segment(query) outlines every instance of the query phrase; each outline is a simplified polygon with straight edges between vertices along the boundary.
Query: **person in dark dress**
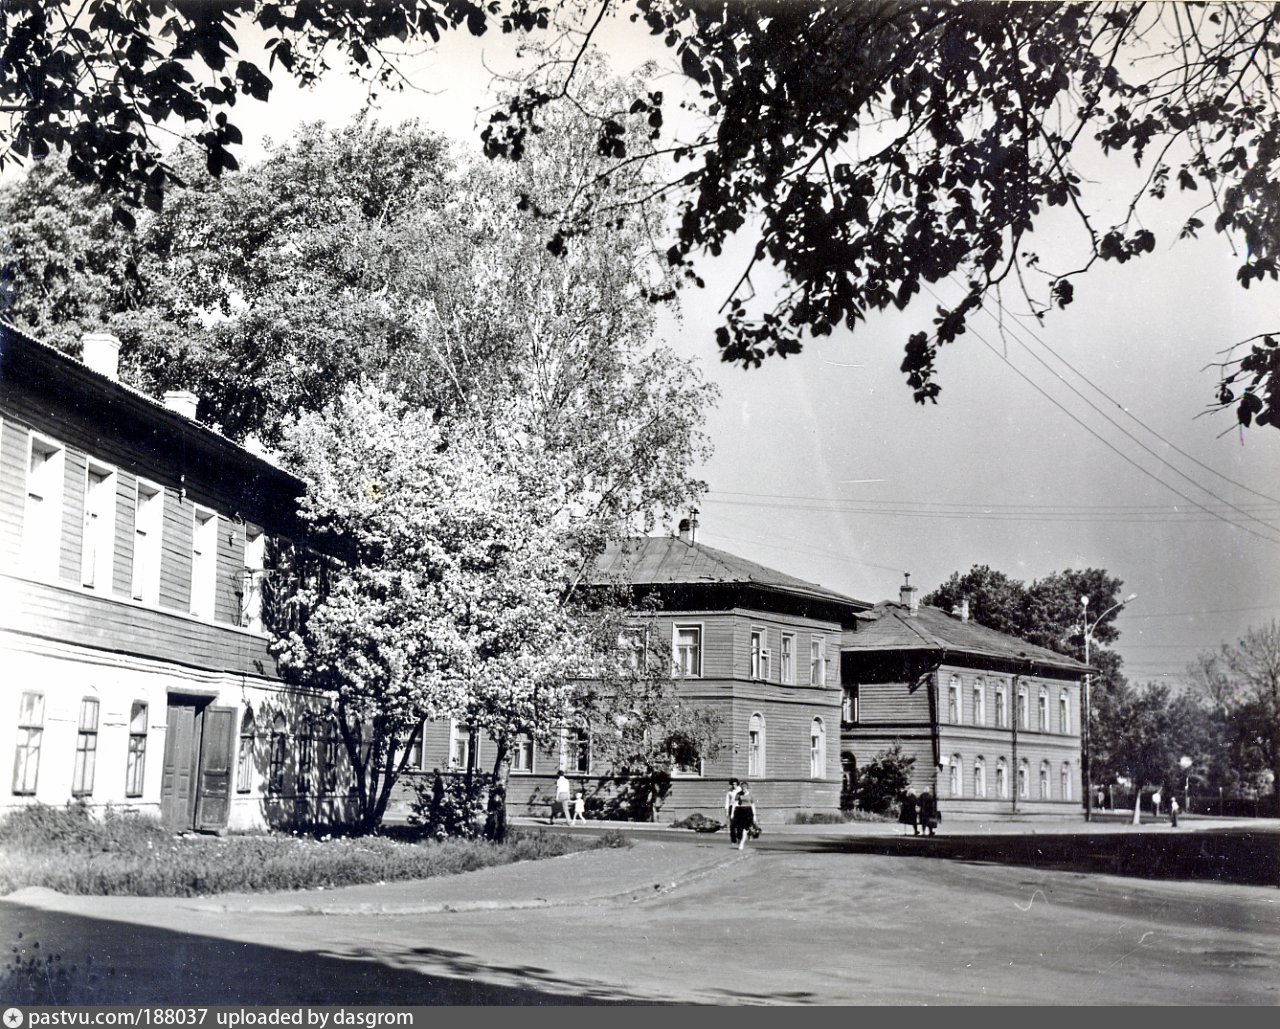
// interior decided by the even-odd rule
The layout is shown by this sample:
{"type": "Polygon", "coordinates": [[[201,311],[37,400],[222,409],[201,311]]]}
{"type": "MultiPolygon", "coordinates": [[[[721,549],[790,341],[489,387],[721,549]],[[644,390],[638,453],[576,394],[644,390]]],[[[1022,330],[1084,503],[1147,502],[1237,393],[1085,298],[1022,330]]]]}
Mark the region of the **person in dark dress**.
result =
{"type": "Polygon", "coordinates": [[[912,827],[914,835],[919,835],[918,810],[917,799],[913,791],[908,790],[902,802],[899,818],[899,822],[912,827]]]}
{"type": "Polygon", "coordinates": [[[747,784],[743,782],[736,797],[731,818],[731,826],[738,832],[738,848],[742,850],[753,826],[756,821],[756,814],[754,804],[754,798],[747,784]]]}
{"type": "Polygon", "coordinates": [[[921,794],[918,803],[919,822],[921,828],[927,830],[928,835],[934,836],[940,819],[935,797],[927,790],[921,794]]]}

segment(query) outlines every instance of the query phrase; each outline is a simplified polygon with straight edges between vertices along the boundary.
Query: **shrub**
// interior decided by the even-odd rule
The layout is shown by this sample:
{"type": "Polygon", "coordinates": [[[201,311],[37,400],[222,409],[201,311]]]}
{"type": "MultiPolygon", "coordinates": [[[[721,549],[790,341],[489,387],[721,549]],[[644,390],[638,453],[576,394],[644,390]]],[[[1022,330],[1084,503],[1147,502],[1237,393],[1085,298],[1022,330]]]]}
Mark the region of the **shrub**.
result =
{"type": "Polygon", "coordinates": [[[689,829],[699,832],[717,832],[725,826],[722,822],[708,817],[698,812],[694,812],[685,818],[672,823],[672,828],[689,829]]]}
{"type": "Polygon", "coordinates": [[[901,801],[910,782],[910,773],[916,758],[904,756],[900,744],[896,742],[889,749],[881,752],[863,767],[859,773],[856,794],[858,807],[866,811],[886,815],[892,805],[901,801]]]}
{"type": "Polygon", "coordinates": [[[419,826],[428,838],[439,840],[448,838],[475,839],[483,834],[483,823],[492,776],[483,773],[451,774],[445,777],[437,770],[431,780],[421,780],[415,783],[416,799],[411,803],[410,825],[419,826]]]}

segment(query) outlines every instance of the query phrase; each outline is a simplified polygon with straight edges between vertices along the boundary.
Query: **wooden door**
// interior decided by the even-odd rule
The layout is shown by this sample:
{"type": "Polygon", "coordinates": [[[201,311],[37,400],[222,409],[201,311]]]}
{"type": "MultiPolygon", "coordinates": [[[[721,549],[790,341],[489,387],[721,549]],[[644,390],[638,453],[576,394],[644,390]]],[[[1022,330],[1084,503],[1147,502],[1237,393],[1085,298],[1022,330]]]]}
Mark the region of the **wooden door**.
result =
{"type": "Polygon", "coordinates": [[[200,725],[200,710],[194,698],[170,697],[167,709],[167,726],[162,777],[161,800],[161,821],[166,827],[179,830],[192,828],[196,796],[195,770],[199,749],[200,725]]]}
{"type": "Polygon", "coordinates": [[[199,830],[219,830],[228,825],[231,790],[233,744],[235,737],[235,708],[211,707],[204,712],[202,738],[200,748],[198,791],[195,826],[199,830]]]}

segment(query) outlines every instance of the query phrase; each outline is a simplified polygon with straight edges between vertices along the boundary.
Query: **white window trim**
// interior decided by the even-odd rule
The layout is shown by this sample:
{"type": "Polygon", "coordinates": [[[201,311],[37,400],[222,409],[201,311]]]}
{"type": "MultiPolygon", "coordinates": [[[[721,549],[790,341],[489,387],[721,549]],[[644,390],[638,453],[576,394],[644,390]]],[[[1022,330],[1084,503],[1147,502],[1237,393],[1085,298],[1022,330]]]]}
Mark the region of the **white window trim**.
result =
{"type": "Polygon", "coordinates": [[[946,721],[950,724],[963,724],[963,681],[959,675],[952,674],[948,680],[947,689],[947,717],[946,721]],[[951,703],[953,695],[955,702],[954,711],[956,716],[951,718],[952,710],[951,703]]]}
{"type": "Polygon", "coordinates": [[[158,606],[159,600],[165,517],[166,490],[160,484],[137,476],[135,483],[133,516],[134,520],[133,549],[131,568],[130,596],[136,602],[149,606],[158,606]],[[154,543],[148,526],[145,546],[154,562],[153,567],[142,567],[139,563],[139,531],[138,520],[143,490],[156,502],[156,522],[154,543]],[[147,578],[146,582],[140,581],[144,572],[147,578]]]}
{"type": "Polygon", "coordinates": [[[810,647],[809,662],[810,672],[809,685],[821,687],[826,686],[826,637],[813,633],[810,638],[810,647]],[[814,667],[813,646],[814,642],[818,644],[817,671],[817,682],[814,682],[814,667]]]}
{"type": "Polygon", "coordinates": [[[764,713],[754,710],[748,720],[748,778],[764,778],[767,774],[767,725],[764,713]],[[754,772],[751,767],[751,738],[752,726],[758,719],[759,735],[758,764],[754,772]]]}
{"type": "Polygon", "coordinates": [[[768,646],[768,631],[766,626],[753,625],[749,628],[749,678],[755,681],[769,681],[769,662],[770,652],[768,646]],[[760,638],[759,654],[755,655],[751,649],[751,638],[757,634],[760,638]],[[757,660],[758,667],[753,670],[750,665],[754,656],[757,660]]]}
{"type": "Polygon", "coordinates": [[[513,757],[519,750],[527,748],[529,759],[529,768],[517,768],[513,759],[510,763],[510,775],[535,775],[537,762],[537,748],[531,736],[527,734],[518,734],[510,751],[513,757]]]}
{"type": "Polygon", "coordinates": [[[1070,734],[1071,730],[1071,714],[1070,693],[1068,689],[1064,688],[1060,691],[1059,698],[1059,731],[1063,734],[1070,734]],[[1064,722],[1062,716],[1065,711],[1066,717],[1064,722]]]}
{"type": "Polygon", "coordinates": [[[796,633],[783,631],[780,635],[779,660],[780,682],[784,685],[796,685],[797,650],[796,645],[796,633]],[[788,675],[786,663],[786,648],[785,643],[789,639],[791,643],[791,667],[788,675]]]}
{"type": "Polygon", "coordinates": [[[810,720],[810,773],[809,778],[821,780],[826,778],[828,759],[827,750],[828,736],[827,727],[824,719],[819,716],[810,720]],[[815,771],[815,758],[817,754],[813,743],[815,726],[821,729],[819,738],[821,742],[821,749],[820,753],[822,766],[820,771],[815,771]]]}
{"type": "Polygon", "coordinates": [[[705,630],[703,622],[681,621],[673,623],[672,630],[671,644],[672,664],[677,676],[688,678],[704,678],[705,662],[705,630]],[[697,671],[692,673],[685,673],[681,666],[678,647],[679,633],[683,629],[698,629],[698,652],[697,671]]]}
{"type": "Polygon", "coordinates": [[[975,680],[972,692],[975,699],[973,721],[974,725],[986,725],[986,685],[984,679],[979,678],[975,680]]]}
{"type": "Polygon", "coordinates": [[[82,518],[81,557],[81,585],[98,593],[113,594],[118,481],[117,468],[87,456],[84,479],[84,508],[82,518]],[[94,530],[105,535],[105,546],[97,553],[91,583],[86,582],[85,550],[88,540],[89,516],[89,478],[91,474],[102,476],[106,493],[105,529],[94,530]]]}
{"type": "Polygon", "coordinates": [[[207,621],[212,621],[216,618],[219,538],[220,520],[216,510],[199,506],[193,508],[192,525],[190,592],[190,602],[189,609],[192,616],[207,621]],[[212,542],[212,550],[207,553],[202,549],[199,553],[202,563],[201,575],[197,575],[196,559],[198,538],[203,527],[211,524],[213,528],[204,530],[212,542]],[[204,581],[204,562],[208,563],[208,582],[204,581]],[[207,603],[208,611],[204,610],[202,605],[207,603]],[[197,585],[201,594],[197,599],[197,585]]]}
{"type": "Polygon", "coordinates": [[[43,580],[57,580],[61,573],[62,528],[65,514],[66,445],[51,437],[33,430],[28,432],[28,443],[23,474],[23,527],[21,540],[23,564],[28,574],[43,580]],[[44,515],[39,519],[33,518],[30,496],[32,491],[31,472],[31,460],[38,443],[44,449],[56,452],[52,459],[56,464],[57,473],[47,495],[41,493],[41,508],[44,515]],[[39,558],[31,545],[33,541],[39,542],[39,558]]]}
{"type": "Polygon", "coordinates": [[[244,547],[242,559],[243,576],[239,623],[242,628],[259,635],[266,635],[262,617],[262,592],[265,575],[265,562],[267,535],[262,528],[246,524],[244,530],[244,547]],[[256,563],[251,564],[251,557],[256,563]]]}

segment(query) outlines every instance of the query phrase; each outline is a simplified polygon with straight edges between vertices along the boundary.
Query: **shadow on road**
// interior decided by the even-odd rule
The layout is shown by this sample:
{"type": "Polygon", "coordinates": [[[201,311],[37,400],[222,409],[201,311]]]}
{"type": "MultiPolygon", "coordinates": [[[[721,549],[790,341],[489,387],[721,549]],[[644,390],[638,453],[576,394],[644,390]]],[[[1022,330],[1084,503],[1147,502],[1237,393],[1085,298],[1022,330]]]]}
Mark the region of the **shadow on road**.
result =
{"type": "MultiPolygon", "coordinates": [[[[234,941],[6,903],[0,906],[9,945],[22,933],[21,945],[42,969],[37,975],[0,975],[0,1003],[41,1004],[89,1003],[252,1004],[553,1005],[630,1002],[615,991],[559,980],[546,970],[529,966],[493,968],[466,954],[429,948],[323,954],[234,941]],[[45,973],[46,961],[50,968],[77,966],[77,971],[58,976],[45,973]],[[92,957],[93,982],[87,973],[86,958],[92,957]],[[506,978],[520,981],[521,985],[504,984],[506,978]]],[[[305,920],[299,920],[298,933],[306,933],[305,920]]]]}
{"type": "Polygon", "coordinates": [[[988,862],[1091,873],[1101,873],[1156,879],[1184,879],[1248,885],[1280,886],[1280,834],[1242,830],[1228,830],[1158,835],[1150,833],[974,835],[950,834],[931,837],[812,837],[801,840],[778,836],[769,841],[766,849],[930,857],[988,862]]]}

